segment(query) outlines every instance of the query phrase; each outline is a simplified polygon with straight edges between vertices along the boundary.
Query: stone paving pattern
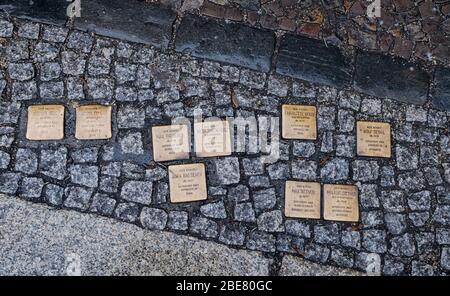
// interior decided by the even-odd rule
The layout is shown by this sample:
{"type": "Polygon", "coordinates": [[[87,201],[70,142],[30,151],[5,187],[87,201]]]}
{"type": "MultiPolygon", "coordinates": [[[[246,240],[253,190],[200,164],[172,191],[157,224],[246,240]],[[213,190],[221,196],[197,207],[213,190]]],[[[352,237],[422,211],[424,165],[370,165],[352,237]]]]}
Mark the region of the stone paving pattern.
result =
{"type": "MultiPolygon", "coordinates": [[[[135,44],[61,27],[8,18],[0,18],[0,193],[15,195],[27,200],[47,203],[58,208],[66,208],[108,216],[154,230],[166,230],[219,242],[237,248],[262,251],[268,254],[292,254],[322,264],[365,270],[369,253],[381,254],[383,274],[449,274],[450,268],[450,160],[449,112],[434,108],[428,96],[424,105],[418,105],[362,94],[351,89],[313,84],[297,79],[279,75],[273,69],[267,73],[203,59],[169,50],[160,50],[148,45],[135,44]],[[318,141],[281,141],[281,159],[274,164],[261,164],[261,153],[236,153],[229,157],[191,160],[204,162],[207,166],[209,193],[208,201],[178,205],[168,202],[168,183],[166,165],[178,162],[159,164],[152,162],[150,126],[158,124],[169,124],[171,118],[178,116],[192,116],[196,107],[202,107],[206,116],[280,116],[281,103],[312,104],[318,106],[318,141]],[[284,218],[283,190],[285,179],[316,181],[323,183],[356,184],[360,189],[361,222],[354,224],[284,218]],[[33,142],[25,140],[26,108],[33,103],[63,103],[66,107],[66,139],[58,142],[33,142]],[[73,137],[74,105],[94,102],[114,104],[113,140],[79,142],[73,137]],[[355,120],[369,120],[390,122],[393,130],[393,157],[389,159],[359,157],[355,155],[355,120]]],[[[412,71],[412,76],[420,82],[424,75],[421,71],[412,71]]],[[[446,86],[449,80],[441,79],[441,85],[446,86]]]]}
{"type": "Polygon", "coordinates": [[[189,12],[243,23],[256,27],[277,30],[281,33],[287,32],[323,40],[327,43],[336,45],[345,50],[350,50],[355,47],[363,49],[386,53],[412,60],[419,60],[432,64],[448,65],[450,61],[450,2],[443,1],[422,0],[418,1],[404,0],[381,0],[381,17],[374,19],[367,18],[367,6],[373,1],[361,0],[325,0],[321,1],[299,0],[145,0],[149,2],[158,2],[182,13],[189,12]]]}

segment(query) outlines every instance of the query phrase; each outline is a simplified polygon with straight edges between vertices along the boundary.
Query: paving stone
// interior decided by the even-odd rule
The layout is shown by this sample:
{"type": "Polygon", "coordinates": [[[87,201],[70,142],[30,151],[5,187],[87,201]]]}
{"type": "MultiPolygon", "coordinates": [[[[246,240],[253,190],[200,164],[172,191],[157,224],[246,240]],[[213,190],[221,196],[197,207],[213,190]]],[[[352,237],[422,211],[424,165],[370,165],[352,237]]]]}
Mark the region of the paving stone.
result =
{"type": "Polygon", "coordinates": [[[362,244],[363,248],[370,252],[377,253],[384,253],[387,251],[386,232],[381,230],[365,230],[364,232],[363,230],[363,235],[362,244]]]}
{"type": "Polygon", "coordinates": [[[43,32],[42,36],[43,40],[51,42],[59,43],[63,43],[66,39],[69,31],[68,28],[66,28],[61,26],[57,26],[45,25],[47,26],[43,26],[43,32]]]}
{"type": "Polygon", "coordinates": [[[383,268],[383,273],[387,274],[385,275],[389,275],[393,276],[396,275],[401,275],[403,272],[405,268],[404,264],[401,261],[393,259],[392,257],[386,256],[385,262],[383,268]]]}
{"type": "Polygon", "coordinates": [[[403,256],[410,257],[414,255],[416,250],[415,245],[414,237],[410,234],[404,234],[404,235],[396,237],[390,239],[390,244],[391,246],[389,250],[390,253],[395,256],[403,256]]]}
{"type": "Polygon", "coordinates": [[[109,163],[103,166],[101,170],[101,174],[110,176],[119,177],[120,177],[121,173],[121,163],[119,162],[111,162],[113,163],[109,163]]]}
{"type": "Polygon", "coordinates": [[[446,247],[444,248],[442,248],[441,257],[440,263],[442,267],[443,268],[448,271],[449,269],[450,271],[450,248],[446,247]]]}
{"type": "Polygon", "coordinates": [[[7,169],[10,163],[11,158],[9,153],[5,152],[0,150],[0,169],[7,169]]]}
{"type": "Polygon", "coordinates": [[[87,79],[87,89],[89,96],[93,98],[94,99],[110,99],[113,95],[113,89],[114,83],[112,79],[104,78],[89,78],[91,79],[87,79]]]}
{"type": "Polygon", "coordinates": [[[94,147],[88,147],[86,148],[82,148],[75,150],[71,153],[71,157],[74,162],[79,163],[87,163],[91,162],[93,163],[97,162],[98,158],[98,148],[94,147]]]}
{"type": "Polygon", "coordinates": [[[405,199],[404,192],[399,190],[394,190],[390,191],[382,191],[381,193],[380,200],[382,204],[384,209],[389,212],[396,212],[394,213],[403,212],[405,209],[405,199]]]}
{"type": "Polygon", "coordinates": [[[336,127],[335,123],[336,113],[336,109],[333,107],[329,107],[321,106],[318,108],[317,115],[317,126],[318,130],[335,130],[336,127]]]}
{"type": "Polygon", "coordinates": [[[61,67],[59,63],[53,62],[49,62],[41,65],[40,72],[40,77],[41,81],[48,81],[59,78],[61,74],[61,67]]]}
{"type": "Polygon", "coordinates": [[[126,133],[119,136],[119,144],[121,149],[123,153],[139,155],[144,153],[143,145],[142,140],[142,134],[138,132],[133,132],[129,133],[126,133]]]}
{"type": "Polygon", "coordinates": [[[53,184],[46,184],[44,190],[44,197],[45,201],[46,201],[52,205],[57,206],[58,206],[62,205],[63,201],[64,193],[64,188],[60,186],[53,184]]]}
{"type": "Polygon", "coordinates": [[[250,187],[253,188],[267,188],[271,186],[271,184],[269,178],[265,176],[251,176],[248,182],[250,187]]]}
{"type": "Polygon", "coordinates": [[[3,0],[1,4],[2,4],[8,13],[12,15],[20,18],[24,18],[45,23],[55,24],[60,25],[64,25],[67,19],[66,14],[66,10],[68,3],[63,2],[55,0],[46,0],[44,5],[42,2],[38,2],[23,0],[3,0]]]}
{"type": "Polygon", "coordinates": [[[221,201],[218,202],[210,203],[201,206],[200,208],[200,212],[205,216],[209,218],[223,219],[227,218],[227,215],[224,203],[221,201]]]}
{"type": "Polygon", "coordinates": [[[321,169],[321,179],[326,182],[330,182],[334,181],[345,180],[348,178],[349,172],[349,163],[345,160],[341,158],[333,158],[333,159],[327,162],[326,163],[321,169]]]}
{"type": "Polygon", "coordinates": [[[327,261],[330,255],[330,250],[328,247],[317,244],[310,243],[305,246],[305,250],[304,257],[307,259],[315,262],[324,263],[327,261]]]}
{"type": "Polygon", "coordinates": [[[410,63],[405,60],[398,58],[394,58],[380,54],[368,53],[360,51],[357,56],[354,86],[358,91],[374,96],[392,99],[407,103],[418,104],[423,104],[426,100],[430,79],[427,73],[415,65],[410,63]]]}
{"type": "Polygon", "coordinates": [[[450,229],[441,228],[437,228],[436,231],[436,242],[441,245],[450,245],[450,229]]]}
{"type": "Polygon", "coordinates": [[[39,178],[31,177],[25,177],[21,182],[19,193],[20,196],[31,199],[37,199],[41,197],[42,191],[44,186],[44,182],[43,179],[39,178]]]}
{"type": "Polygon", "coordinates": [[[2,20],[4,19],[0,20],[0,37],[4,38],[7,37],[12,37],[14,28],[14,24],[6,20],[2,20]]]}
{"type": "Polygon", "coordinates": [[[93,193],[93,189],[89,189],[81,187],[74,186],[70,186],[65,189],[65,194],[66,198],[64,202],[64,206],[70,208],[74,208],[82,210],[86,210],[89,208],[89,204],[91,197],[93,193]]]}
{"type": "Polygon", "coordinates": [[[248,202],[244,203],[240,203],[235,205],[234,212],[234,219],[235,221],[244,222],[255,222],[256,220],[255,212],[253,208],[252,203],[248,202]]]}
{"type": "Polygon", "coordinates": [[[37,87],[35,82],[33,81],[29,81],[25,82],[14,82],[12,85],[12,96],[14,100],[23,101],[27,101],[35,99],[37,96],[37,87]]]}
{"type": "Polygon", "coordinates": [[[246,236],[246,231],[245,227],[238,225],[224,225],[226,226],[222,226],[220,232],[219,237],[219,241],[228,245],[242,246],[244,243],[246,236]]]}
{"type": "Polygon", "coordinates": [[[36,153],[29,149],[23,149],[21,148],[17,150],[15,160],[16,158],[15,167],[15,171],[22,172],[28,174],[33,174],[37,171],[38,165],[38,159],[36,153]]]}
{"type": "Polygon", "coordinates": [[[352,111],[348,110],[344,110],[340,109],[338,112],[338,116],[339,130],[341,132],[352,132],[355,126],[355,119],[354,114],[352,111]]]}
{"type": "Polygon", "coordinates": [[[395,184],[395,175],[394,168],[390,166],[385,166],[381,168],[380,179],[380,185],[384,187],[388,187],[396,185],[395,184]]]}
{"type": "Polygon", "coordinates": [[[1,125],[6,124],[16,124],[18,120],[20,112],[20,103],[18,103],[0,102],[0,123],[1,125]]]}
{"type": "Polygon", "coordinates": [[[341,267],[348,268],[349,268],[353,267],[354,263],[353,254],[349,252],[341,250],[342,249],[333,249],[331,253],[331,255],[330,259],[337,265],[341,267]]]}
{"type": "Polygon", "coordinates": [[[285,180],[289,178],[290,178],[290,173],[289,164],[285,163],[278,162],[267,167],[267,170],[269,175],[272,180],[285,180]]]}
{"type": "Polygon", "coordinates": [[[23,22],[18,25],[18,36],[29,39],[37,40],[39,36],[40,28],[40,24],[38,23],[23,22]]]}
{"type": "Polygon", "coordinates": [[[105,74],[109,74],[111,69],[111,58],[100,55],[90,56],[88,63],[88,71],[89,75],[93,76],[97,76],[105,74]]]}
{"type": "Polygon", "coordinates": [[[98,187],[98,176],[99,168],[96,166],[78,165],[74,165],[69,168],[69,170],[71,177],[71,182],[75,184],[81,185],[92,188],[98,187]]]}
{"type": "Polygon", "coordinates": [[[197,57],[210,59],[237,65],[266,72],[270,69],[271,57],[275,42],[274,35],[270,32],[251,28],[240,24],[230,23],[197,17],[192,15],[184,17],[179,27],[175,44],[176,50],[185,53],[189,53],[197,57]]]}
{"type": "Polygon", "coordinates": [[[156,185],[155,204],[162,204],[167,202],[169,195],[169,186],[167,183],[161,182],[156,185]]]}
{"type": "Polygon", "coordinates": [[[411,212],[413,213],[409,213],[408,216],[412,223],[415,227],[420,227],[424,226],[428,223],[430,216],[429,212],[411,212]]]}
{"type": "Polygon", "coordinates": [[[276,240],[275,236],[272,235],[264,232],[258,231],[253,231],[249,233],[246,245],[247,248],[251,250],[256,250],[264,252],[275,252],[276,248],[276,240]]]}
{"type": "Polygon", "coordinates": [[[360,250],[361,246],[361,237],[360,232],[356,231],[348,230],[343,230],[341,233],[341,243],[343,246],[352,248],[358,250],[360,250]]]}
{"type": "Polygon", "coordinates": [[[213,221],[206,218],[198,217],[193,217],[191,221],[190,227],[190,231],[194,234],[195,234],[208,238],[214,238],[218,236],[218,227],[217,223],[213,221]]]}
{"type": "Polygon", "coordinates": [[[277,210],[273,210],[275,211],[266,212],[260,215],[257,219],[258,229],[262,231],[269,232],[284,232],[285,229],[283,223],[283,217],[281,211],[277,210]]]}
{"type": "Polygon", "coordinates": [[[39,169],[42,174],[55,179],[62,180],[65,178],[66,174],[67,150],[64,146],[56,149],[47,149],[41,150],[39,169]]]}
{"type": "Polygon", "coordinates": [[[0,193],[9,194],[15,194],[19,188],[19,182],[21,178],[21,175],[17,173],[2,173],[4,174],[0,174],[0,193]]]}
{"type": "Polygon", "coordinates": [[[424,164],[428,164],[432,165],[440,163],[439,162],[439,158],[437,149],[433,147],[422,145],[420,148],[420,163],[424,164]]]}
{"type": "Polygon", "coordinates": [[[434,212],[433,215],[433,221],[434,221],[441,224],[445,226],[450,226],[450,206],[445,205],[443,206],[438,206],[434,212]]]}
{"type": "Polygon", "coordinates": [[[425,187],[425,179],[423,173],[419,171],[413,171],[411,172],[405,173],[398,175],[398,183],[400,188],[410,191],[421,190],[425,187]]]}
{"type": "Polygon", "coordinates": [[[118,0],[110,0],[106,1],[94,0],[83,4],[83,12],[81,18],[75,19],[75,27],[84,30],[89,30],[101,35],[129,41],[148,44],[163,48],[167,48],[172,35],[172,26],[176,18],[176,14],[170,10],[159,6],[134,0],[125,2],[118,0]]]}
{"type": "Polygon", "coordinates": [[[216,159],[215,161],[216,175],[220,184],[227,185],[239,183],[240,177],[239,162],[237,157],[225,157],[227,158],[216,159]]]}
{"type": "Polygon", "coordinates": [[[132,106],[128,105],[124,105],[120,107],[119,108],[117,115],[117,120],[119,128],[125,129],[132,128],[143,128],[145,123],[145,112],[146,111],[141,108],[136,108],[132,106]]]}
{"type": "Polygon", "coordinates": [[[327,47],[323,42],[305,37],[290,35],[286,35],[281,42],[276,68],[277,73],[312,82],[324,84],[338,87],[342,87],[346,85],[350,82],[350,75],[351,71],[346,60],[337,47],[329,45],[327,47]]]}
{"type": "Polygon", "coordinates": [[[101,191],[109,193],[114,193],[118,192],[119,186],[119,179],[115,177],[106,176],[100,178],[100,182],[99,187],[101,191]]]}
{"type": "Polygon", "coordinates": [[[314,143],[308,142],[306,142],[294,141],[293,151],[293,155],[296,156],[307,158],[311,157],[315,152],[315,147],[314,143]]]}
{"type": "Polygon", "coordinates": [[[76,53],[72,51],[64,51],[61,53],[62,61],[62,69],[64,74],[76,76],[81,75],[84,73],[86,65],[86,60],[84,55],[76,53]]]}
{"type": "Polygon", "coordinates": [[[296,179],[303,180],[315,180],[317,177],[317,164],[315,161],[299,160],[297,161],[293,161],[292,164],[292,177],[296,179]]]}
{"type": "Polygon", "coordinates": [[[19,40],[9,45],[6,49],[6,56],[7,60],[12,61],[16,61],[25,60],[29,59],[30,55],[29,46],[29,42],[25,40],[19,40]]]}
{"type": "Polygon", "coordinates": [[[70,77],[65,80],[65,83],[67,91],[67,95],[68,99],[73,100],[83,100],[85,97],[83,83],[81,80],[73,77],[70,77]]]}
{"type": "Polygon", "coordinates": [[[19,81],[25,81],[30,79],[34,77],[35,73],[33,66],[33,64],[29,63],[10,63],[8,66],[8,71],[10,78],[19,81]]]}
{"type": "Polygon", "coordinates": [[[188,228],[188,213],[183,211],[170,211],[168,215],[168,220],[167,225],[170,229],[177,230],[187,230],[188,228]]]}
{"type": "Polygon", "coordinates": [[[431,192],[429,191],[422,191],[420,192],[414,193],[409,196],[407,200],[409,208],[414,211],[418,211],[429,210],[431,205],[431,192]]]}
{"type": "Polygon", "coordinates": [[[93,198],[93,199],[92,203],[90,207],[90,211],[104,215],[110,215],[114,212],[113,211],[117,201],[112,198],[111,198],[106,194],[96,193],[93,198]]]}
{"type": "Polygon", "coordinates": [[[270,76],[268,80],[268,93],[281,97],[286,97],[288,93],[289,87],[288,82],[284,79],[280,77],[278,77],[270,76]]]}
{"type": "Polygon", "coordinates": [[[147,205],[151,203],[152,191],[152,182],[138,181],[127,181],[123,186],[121,192],[121,197],[126,200],[129,201],[145,204],[147,205]]]}
{"type": "Polygon", "coordinates": [[[430,265],[422,262],[417,261],[413,261],[412,263],[411,274],[413,276],[432,276],[434,275],[434,271],[433,266],[430,265]]]}
{"type": "Polygon", "coordinates": [[[340,240],[340,230],[338,225],[336,224],[331,224],[327,225],[323,225],[315,226],[314,229],[314,241],[318,243],[325,244],[339,244],[340,240]]]}
{"type": "Polygon", "coordinates": [[[377,161],[372,161],[356,160],[354,161],[353,162],[352,168],[353,174],[353,180],[358,181],[366,181],[364,182],[377,180],[379,175],[379,167],[377,161]]]}
{"type": "Polygon", "coordinates": [[[406,110],[406,121],[413,122],[426,122],[427,120],[427,111],[421,107],[417,106],[408,106],[406,110]]]}
{"type": "MultiPolygon", "coordinates": [[[[76,31],[72,31],[69,35],[66,43],[68,48],[82,52],[86,53],[90,53],[93,45],[93,39],[89,34],[81,32],[76,31]]],[[[83,11],[87,8],[83,7],[83,11]]],[[[84,14],[85,10],[83,13],[84,14]]]]}
{"type": "Polygon", "coordinates": [[[305,222],[302,221],[292,220],[289,219],[285,221],[285,225],[286,233],[291,235],[296,236],[307,238],[311,238],[312,233],[310,227],[310,225],[305,222]]]}
{"type": "Polygon", "coordinates": [[[63,97],[64,95],[64,83],[61,81],[56,81],[54,82],[44,82],[39,85],[39,94],[41,98],[46,99],[59,99],[63,97]]]}
{"type": "Polygon", "coordinates": [[[406,219],[406,215],[402,214],[392,213],[386,213],[384,216],[384,221],[385,221],[388,232],[394,235],[398,235],[405,231],[407,227],[406,219]]]}
{"type": "Polygon", "coordinates": [[[136,222],[138,219],[140,209],[139,211],[139,205],[129,202],[131,203],[119,203],[114,211],[114,216],[120,220],[132,223],[136,222]]]}
{"type": "Polygon", "coordinates": [[[261,158],[243,158],[242,163],[245,175],[248,176],[259,175],[264,173],[264,165],[261,158]]]}
{"type": "Polygon", "coordinates": [[[373,184],[362,184],[359,186],[359,195],[361,206],[366,209],[373,208],[378,208],[380,205],[377,192],[377,185],[373,184]]]}
{"type": "Polygon", "coordinates": [[[253,192],[253,198],[255,209],[258,211],[262,211],[271,209],[275,206],[276,202],[276,193],[274,188],[269,188],[271,189],[266,189],[253,192]]]}
{"type": "Polygon", "coordinates": [[[151,208],[145,207],[142,211],[140,217],[141,224],[146,228],[154,230],[163,230],[166,226],[168,218],[167,214],[164,210],[155,208],[151,208]]]}
{"type": "Polygon", "coordinates": [[[416,152],[416,149],[407,147],[400,146],[396,146],[396,161],[397,167],[401,170],[410,170],[417,169],[418,167],[418,156],[416,152]]]}
{"type": "Polygon", "coordinates": [[[450,103],[448,98],[450,97],[450,69],[442,67],[437,67],[434,80],[435,86],[434,90],[432,94],[432,103],[434,107],[446,111],[450,111],[450,103]]]}
{"type": "Polygon", "coordinates": [[[59,47],[58,49],[55,45],[45,42],[40,42],[35,45],[34,50],[33,60],[36,62],[40,62],[40,63],[52,61],[56,59],[59,53],[59,47]]]}

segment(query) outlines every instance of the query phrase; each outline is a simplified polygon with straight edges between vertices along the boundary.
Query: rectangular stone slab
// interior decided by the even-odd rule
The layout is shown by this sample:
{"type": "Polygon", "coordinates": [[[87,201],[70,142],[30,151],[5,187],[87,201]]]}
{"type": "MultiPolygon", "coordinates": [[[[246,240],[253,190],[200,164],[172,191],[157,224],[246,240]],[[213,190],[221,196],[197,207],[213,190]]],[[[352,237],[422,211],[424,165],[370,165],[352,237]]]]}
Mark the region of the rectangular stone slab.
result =
{"type": "Polygon", "coordinates": [[[170,199],[172,203],[177,203],[199,201],[207,199],[206,173],[204,164],[200,163],[194,164],[173,165],[168,167],[169,175],[170,199]]]}
{"type": "Polygon", "coordinates": [[[66,10],[70,2],[63,0],[36,0],[32,1],[28,0],[0,0],[0,10],[4,10],[11,15],[22,18],[24,18],[45,23],[59,25],[64,25],[68,18],[66,14],[66,10]]]}
{"type": "Polygon", "coordinates": [[[432,103],[435,108],[443,110],[450,112],[450,69],[442,67],[437,67],[434,77],[435,86],[433,92],[432,99],[432,103]]]}
{"type": "Polygon", "coordinates": [[[391,128],[389,123],[379,122],[357,121],[357,154],[360,156],[376,157],[391,158],[391,128]]]}
{"type": "Polygon", "coordinates": [[[194,123],[195,152],[197,157],[205,157],[224,156],[231,155],[232,151],[231,135],[230,128],[228,121],[220,121],[209,121],[194,123]]]}
{"type": "Polygon", "coordinates": [[[74,26],[79,29],[92,31],[100,35],[136,42],[148,44],[163,48],[167,48],[171,38],[172,30],[172,26],[176,18],[176,14],[172,11],[163,7],[146,3],[142,1],[130,0],[125,1],[121,0],[90,0],[88,1],[82,1],[82,7],[81,18],[76,18],[74,26]]]}
{"type": "Polygon", "coordinates": [[[375,96],[397,100],[403,102],[415,104],[422,104],[426,102],[430,79],[429,75],[415,64],[410,63],[403,59],[380,54],[363,52],[358,52],[356,63],[356,70],[354,82],[354,87],[359,91],[363,93],[375,96]]]}
{"type": "Polygon", "coordinates": [[[215,60],[249,68],[265,72],[269,72],[275,41],[274,34],[268,31],[253,28],[240,24],[232,23],[200,17],[192,15],[187,15],[183,19],[179,27],[175,43],[176,51],[192,54],[193,56],[215,60]]]}
{"type": "Polygon", "coordinates": [[[342,185],[326,184],[323,186],[324,198],[324,219],[333,221],[354,222],[359,222],[359,212],[358,189],[355,185],[342,185]]]}
{"type": "Polygon", "coordinates": [[[109,139],[112,137],[111,116],[112,106],[94,105],[87,105],[76,108],[76,127],[75,138],[82,140],[98,140],[109,139]]]}
{"type": "Polygon", "coordinates": [[[297,105],[282,105],[282,137],[286,139],[296,139],[315,140],[317,137],[317,115],[315,106],[297,105]]]}
{"type": "Polygon", "coordinates": [[[351,79],[351,70],[348,63],[345,58],[337,47],[330,45],[325,45],[323,41],[287,34],[282,40],[280,46],[276,67],[276,72],[285,75],[315,83],[319,83],[336,87],[342,87],[348,85],[351,79]]]}
{"type": "Polygon", "coordinates": [[[320,183],[311,182],[286,181],[285,188],[285,217],[299,218],[320,219],[321,215],[321,190],[320,183]]]}
{"type": "Polygon", "coordinates": [[[26,138],[29,140],[62,140],[64,137],[64,111],[65,109],[63,105],[36,105],[28,107],[28,114],[27,127],[26,138]]]}
{"type": "Polygon", "coordinates": [[[188,159],[190,151],[190,139],[189,135],[188,126],[184,124],[178,125],[152,126],[153,157],[155,161],[165,161],[181,159],[188,159]]]}

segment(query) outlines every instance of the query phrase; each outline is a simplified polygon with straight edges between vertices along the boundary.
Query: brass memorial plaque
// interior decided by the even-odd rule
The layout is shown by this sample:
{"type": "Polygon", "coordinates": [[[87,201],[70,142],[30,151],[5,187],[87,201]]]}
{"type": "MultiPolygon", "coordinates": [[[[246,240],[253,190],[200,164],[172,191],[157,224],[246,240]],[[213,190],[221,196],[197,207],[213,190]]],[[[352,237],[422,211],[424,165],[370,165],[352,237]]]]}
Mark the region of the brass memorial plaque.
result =
{"type": "Polygon", "coordinates": [[[153,157],[155,161],[165,161],[181,159],[189,159],[190,146],[188,126],[184,124],[180,124],[176,125],[156,126],[152,127],[153,157]]]}
{"type": "Polygon", "coordinates": [[[35,105],[28,107],[28,117],[26,137],[29,140],[62,140],[64,137],[64,113],[65,109],[63,105],[35,105]]]}
{"type": "Polygon", "coordinates": [[[196,155],[199,157],[205,157],[224,156],[231,155],[232,149],[231,142],[231,138],[230,127],[228,121],[216,120],[218,121],[209,121],[194,123],[195,149],[196,155]]]}
{"type": "Polygon", "coordinates": [[[378,157],[391,158],[391,128],[389,123],[375,122],[357,121],[357,154],[360,156],[365,156],[378,157]]]}
{"type": "Polygon", "coordinates": [[[315,140],[317,137],[317,115],[315,106],[297,105],[282,105],[282,137],[286,139],[296,139],[315,140]]]}
{"type": "Polygon", "coordinates": [[[357,186],[351,185],[340,185],[324,184],[324,219],[327,220],[337,221],[356,222],[359,220],[359,213],[358,190],[357,186]]]}
{"type": "Polygon", "coordinates": [[[81,106],[76,109],[76,128],[75,137],[81,140],[108,139],[112,137],[111,118],[111,112],[112,108],[111,106],[95,105],[84,105],[86,106],[81,106]]]}
{"type": "Polygon", "coordinates": [[[285,213],[286,217],[301,218],[320,219],[320,209],[321,211],[320,198],[321,195],[320,190],[320,184],[313,182],[308,182],[286,181],[285,188],[285,213]]]}
{"type": "Polygon", "coordinates": [[[206,200],[207,198],[207,191],[205,167],[202,163],[195,164],[173,165],[168,167],[169,174],[170,199],[172,203],[176,203],[197,201],[206,200]]]}

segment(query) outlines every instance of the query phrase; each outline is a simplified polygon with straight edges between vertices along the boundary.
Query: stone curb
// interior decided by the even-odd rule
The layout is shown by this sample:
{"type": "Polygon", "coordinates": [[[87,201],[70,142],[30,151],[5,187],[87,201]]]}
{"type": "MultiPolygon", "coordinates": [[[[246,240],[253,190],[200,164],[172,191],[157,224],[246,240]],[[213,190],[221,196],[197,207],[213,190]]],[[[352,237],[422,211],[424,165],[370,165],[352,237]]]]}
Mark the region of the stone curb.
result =
{"type": "MultiPolygon", "coordinates": [[[[66,275],[69,270],[70,262],[74,263],[79,259],[81,275],[175,275],[258,276],[270,275],[273,260],[256,251],[236,250],[218,243],[210,242],[172,233],[145,230],[134,225],[90,214],[82,214],[77,212],[63,210],[55,211],[50,207],[20,200],[0,194],[0,275],[66,275]]],[[[284,258],[280,275],[360,275],[357,272],[334,267],[325,267],[290,256],[284,258]]]]}
{"type": "MultiPolygon", "coordinates": [[[[171,42],[175,42],[175,50],[190,53],[195,56],[228,63],[266,72],[273,68],[277,73],[290,76],[312,82],[343,88],[353,85],[357,90],[370,95],[416,104],[424,104],[429,93],[432,104],[435,108],[450,111],[450,101],[446,84],[450,79],[449,71],[437,69],[435,80],[418,65],[413,65],[401,58],[393,58],[375,53],[361,52],[357,54],[356,63],[352,63],[353,57],[345,59],[338,48],[313,39],[288,35],[281,39],[278,49],[275,45],[275,33],[253,28],[237,23],[215,20],[189,15],[183,17],[178,27],[176,20],[176,14],[160,6],[145,4],[134,0],[125,2],[118,0],[91,0],[83,3],[82,18],[75,20],[74,26],[80,29],[92,31],[102,35],[148,44],[164,49],[168,48],[171,42]],[[354,82],[351,81],[352,71],[355,67],[354,82]],[[431,93],[430,88],[433,83],[435,87],[431,93]]],[[[14,16],[60,25],[68,21],[60,12],[64,10],[64,0],[48,0],[41,4],[27,5],[28,0],[0,0],[0,7],[14,16]]]]}

